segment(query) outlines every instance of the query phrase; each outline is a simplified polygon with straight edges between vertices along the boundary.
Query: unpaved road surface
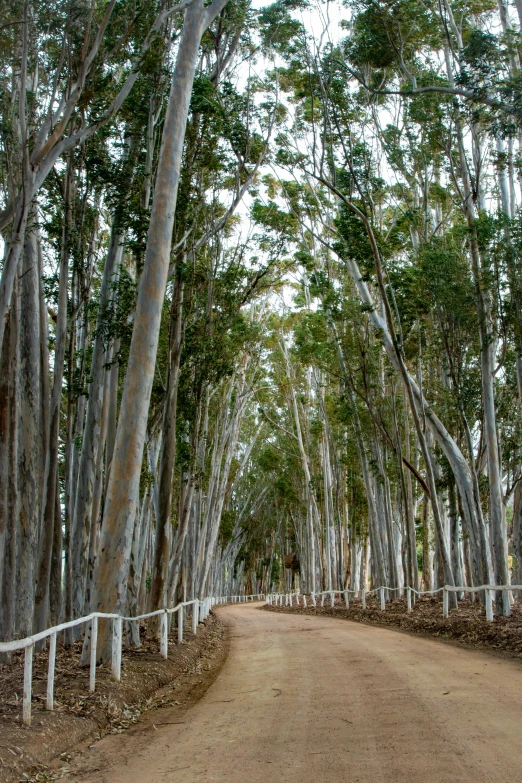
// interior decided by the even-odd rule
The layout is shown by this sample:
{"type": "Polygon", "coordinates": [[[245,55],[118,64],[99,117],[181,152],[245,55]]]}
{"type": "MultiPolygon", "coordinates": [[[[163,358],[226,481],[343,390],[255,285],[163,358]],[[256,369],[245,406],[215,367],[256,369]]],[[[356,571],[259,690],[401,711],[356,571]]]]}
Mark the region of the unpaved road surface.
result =
{"type": "Polygon", "coordinates": [[[65,778],[84,783],[281,783],[517,783],[522,780],[522,665],[515,661],[389,630],[333,619],[263,612],[259,604],[229,606],[218,611],[231,626],[231,650],[222,672],[200,701],[171,724],[164,710],[156,726],[138,733],[106,738],[91,748],[79,763],[82,770],[65,778]]]}

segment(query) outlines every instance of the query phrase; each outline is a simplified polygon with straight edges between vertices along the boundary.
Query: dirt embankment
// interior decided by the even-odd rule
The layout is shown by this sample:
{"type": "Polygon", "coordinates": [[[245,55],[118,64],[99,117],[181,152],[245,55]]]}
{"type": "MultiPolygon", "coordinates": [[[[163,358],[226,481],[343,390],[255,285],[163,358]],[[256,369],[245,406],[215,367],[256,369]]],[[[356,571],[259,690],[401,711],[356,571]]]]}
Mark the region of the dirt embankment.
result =
{"type": "Polygon", "coordinates": [[[473,602],[468,599],[459,602],[458,609],[450,610],[448,618],[442,617],[442,602],[440,598],[429,596],[422,597],[415,605],[411,614],[408,613],[405,600],[397,600],[387,603],[385,612],[381,612],[379,600],[372,596],[367,599],[367,609],[363,610],[360,601],[351,601],[348,610],[343,600],[336,596],[335,606],[331,607],[329,597],[325,599],[325,607],[308,607],[265,606],[266,611],[322,616],[330,616],[375,625],[384,625],[399,628],[406,631],[454,641],[468,646],[505,652],[512,656],[522,658],[522,604],[519,599],[514,603],[511,617],[496,617],[492,623],[486,621],[484,607],[478,600],[473,602]]]}
{"type": "Polygon", "coordinates": [[[186,630],[185,641],[180,645],[174,642],[174,635],[169,640],[168,660],[160,657],[158,641],[147,636],[145,627],[141,629],[142,648],[123,650],[121,683],[110,680],[110,668],[98,667],[95,694],[88,694],[88,670],[79,667],[81,643],[71,648],[57,647],[55,683],[55,711],[51,712],[44,710],[48,659],[48,652],[35,653],[33,667],[32,725],[28,728],[21,723],[21,703],[23,688],[23,654],[15,654],[10,664],[0,664],[0,783],[55,781],[67,773],[71,750],[79,743],[96,740],[109,733],[116,734],[143,720],[143,713],[153,708],[194,703],[216,678],[226,657],[228,645],[226,629],[221,620],[210,614],[206,622],[200,625],[196,637],[186,630]],[[52,773],[48,768],[49,763],[58,757],[61,764],[54,764],[52,773]]]}

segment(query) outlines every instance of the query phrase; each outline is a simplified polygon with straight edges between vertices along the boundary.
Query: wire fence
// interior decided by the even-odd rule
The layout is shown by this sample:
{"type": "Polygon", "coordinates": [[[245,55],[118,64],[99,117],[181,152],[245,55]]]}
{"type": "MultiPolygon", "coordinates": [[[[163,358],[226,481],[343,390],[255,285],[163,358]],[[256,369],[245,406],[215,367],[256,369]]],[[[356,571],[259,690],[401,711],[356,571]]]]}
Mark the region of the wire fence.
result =
{"type": "Polygon", "coordinates": [[[184,637],[185,607],[191,607],[192,634],[196,635],[198,623],[207,618],[213,606],[239,602],[243,602],[263,599],[263,594],[211,597],[182,602],[171,608],[165,608],[137,616],[129,617],[112,613],[94,612],[86,616],[60,624],[25,638],[8,642],[0,642],[0,653],[8,653],[25,649],[22,712],[22,720],[25,725],[31,725],[33,653],[37,642],[49,639],[49,652],[46,699],[46,709],[52,711],[54,707],[54,686],[57,637],[59,633],[74,627],[90,624],[90,650],[89,673],[89,692],[95,692],[96,679],[98,623],[100,619],[111,620],[111,676],[116,682],[121,680],[122,647],[123,643],[123,622],[135,622],[159,616],[160,655],[167,660],[168,654],[168,642],[169,616],[177,613],[177,639],[180,644],[184,637]]]}

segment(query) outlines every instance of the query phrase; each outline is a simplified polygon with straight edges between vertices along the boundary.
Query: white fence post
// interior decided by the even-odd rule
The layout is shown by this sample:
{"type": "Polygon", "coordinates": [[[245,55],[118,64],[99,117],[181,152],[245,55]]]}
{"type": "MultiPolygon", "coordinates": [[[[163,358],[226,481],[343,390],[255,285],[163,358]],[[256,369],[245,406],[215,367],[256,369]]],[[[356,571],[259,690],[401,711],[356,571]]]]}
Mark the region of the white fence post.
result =
{"type": "Polygon", "coordinates": [[[407,588],[406,586],[407,606],[407,612],[411,614],[412,609],[411,590],[409,586],[407,588]]]}
{"type": "Polygon", "coordinates": [[[54,678],[55,670],[56,648],[56,642],[57,634],[55,632],[50,635],[49,646],[48,675],[47,682],[46,709],[52,711],[54,708],[54,678]]]}
{"type": "Polygon", "coordinates": [[[324,607],[324,597],[325,599],[324,593],[321,593],[321,607],[324,607]]]}
{"type": "Polygon", "coordinates": [[[349,595],[348,591],[344,591],[344,596],[346,608],[349,609],[349,595]]]}
{"type": "Polygon", "coordinates": [[[91,622],[90,657],[89,689],[91,693],[95,691],[96,668],[97,652],[98,617],[94,617],[91,622]]]}
{"type": "Polygon", "coordinates": [[[113,625],[112,630],[112,658],[111,673],[114,680],[119,681],[121,680],[121,669],[122,647],[122,617],[117,617],[112,620],[113,625]]]}
{"type": "Polygon", "coordinates": [[[25,648],[24,667],[23,700],[23,723],[29,727],[31,724],[31,708],[32,686],[32,670],[34,646],[32,643],[25,648]]]}
{"type": "Polygon", "coordinates": [[[167,613],[165,610],[160,616],[160,653],[163,658],[167,660],[168,654],[168,620],[167,613]]]}
{"type": "Polygon", "coordinates": [[[184,607],[185,606],[181,605],[178,611],[178,643],[183,643],[183,634],[184,612],[184,607]]]}
{"type": "Polygon", "coordinates": [[[383,587],[379,587],[380,599],[380,605],[381,611],[385,611],[386,607],[385,596],[383,587]]]}
{"type": "Polygon", "coordinates": [[[197,634],[198,616],[199,609],[198,608],[198,602],[196,599],[196,602],[192,604],[192,632],[195,636],[197,634]]]}
{"type": "Polygon", "coordinates": [[[331,595],[331,607],[333,608],[335,604],[335,594],[332,590],[331,595]]]}
{"type": "Polygon", "coordinates": [[[289,606],[292,607],[293,603],[293,596],[291,592],[289,595],[289,606]]]}
{"type": "Polygon", "coordinates": [[[493,622],[494,617],[493,616],[493,591],[486,589],[485,592],[485,600],[486,614],[486,618],[488,622],[493,622]]]}
{"type": "Polygon", "coordinates": [[[361,601],[363,610],[366,610],[366,590],[364,589],[362,589],[361,594],[361,601]]]}
{"type": "Polygon", "coordinates": [[[307,596],[303,594],[303,607],[306,608],[307,604],[306,597],[307,596]]]}
{"type": "Polygon", "coordinates": [[[503,613],[506,617],[511,615],[511,605],[509,596],[510,590],[503,590],[502,593],[503,609],[503,613]]]}
{"type": "Polygon", "coordinates": [[[313,606],[316,607],[316,601],[315,594],[313,593],[311,593],[311,598],[313,606]]]}
{"type": "Polygon", "coordinates": [[[449,595],[448,591],[445,586],[443,589],[443,617],[447,618],[449,613],[449,595]]]}

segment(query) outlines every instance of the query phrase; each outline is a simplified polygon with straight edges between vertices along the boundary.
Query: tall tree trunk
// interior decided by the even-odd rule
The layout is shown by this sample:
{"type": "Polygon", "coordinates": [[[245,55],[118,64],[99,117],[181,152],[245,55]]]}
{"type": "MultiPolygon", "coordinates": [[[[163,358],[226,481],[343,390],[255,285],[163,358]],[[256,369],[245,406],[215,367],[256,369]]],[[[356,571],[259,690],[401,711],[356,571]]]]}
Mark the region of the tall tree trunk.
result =
{"type": "Polygon", "coordinates": [[[286,345],[283,345],[287,374],[289,380],[292,408],[296,430],[300,456],[305,480],[305,490],[308,510],[310,548],[311,570],[311,592],[315,593],[317,588],[316,583],[316,542],[315,537],[317,532],[320,528],[320,517],[312,484],[309,466],[309,459],[305,448],[296,397],[295,390],[291,381],[290,364],[287,352],[286,345]]]}
{"type": "Polygon", "coordinates": [[[522,584],[522,481],[519,480],[515,487],[513,501],[513,535],[512,539],[514,559],[513,577],[515,584],[522,584]]]}
{"type": "Polygon", "coordinates": [[[4,560],[9,517],[8,510],[8,476],[13,467],[9,464],[9,420],[10,416],[9,401],[10,378],[12,371],[10,364],[9,345],[10,339],[9,318],[5,334],[6,344],[0,354],[0,634],[1,638],[5,638],[2,633],[2,622],[1,617],[3,604],[4,574],[4,560]]]}
{"type": "Polygon", "coordinates": [[[428,497],[425,495],[423,499],[422,530],[422,560],[423,566],[422,570],[424,591],[431,591],[433,588],[433,566],[431,550],[429,512],[428,497]]]}
{"type": "MultiPolygon", "coordinates": [[[[405,498],[408,544],[411,570],[410,585],[417,590],[419,589],[419,575],[417,559],[415,519],[415,507],[413,495],[413,489],[410,469],[404,472],[401,465],[402,480],[406,482],[406,500],[405,498]]],[[[408,409],[404,405],[404,425],[405,457],[409,464],[411,464],[411,450],[408,409]]]]}
{"type": "Polygon", "coordinates": [[[212,503],[208,506],[206,514],[207,520],[208,538],[199,585],[199,595],[200,599],[204,597],[207,588],[210,569],[215,554],[220,523],[229,475],[233,457],[236,449],[242,417],[247,399],[245,387],[246,383],[246,371],[251,357],[246,355],[242,358],[240,369],[238,373],[238,381],[234,390],[235,398],[232,411],[227,429],[226,440],[227,445],[222,467],[218,473],[218,479],[212,499],[212,503]]]}
{"type": "Polygon", "coordinates": [[[45,493],[43,499],[43,545],[40,549],[41,553],[35,601],[35,615],[34,620],[36,633],[43,630],[47,627],[49,611],[49,598],[51,565],[55,533],[57,501],[56,494],[59,490],[59,441],[63,378],[67,328],[69,262],[71,249],[70,244],[70,232],[73,228],[72,209],[73,163],[70,156],[65,177],[65,205],[64,224],[62,234],[62,254],[59,279],[58,304],[55,341],[53,382],[49,412],[50,418],[48,444],[45,493]]]}
{"type": "MultiPolygon", "coordinates": [[[[24,249],[21,285],[20,354],[20,443],[19,449],[20,531],[18,554],[17,614],[19,631],[23,637],[32,633],[34,607],[36,554],[40,517],[40,492],[42,476],[41,428],[40,333],[40,299],[39,268],[36,227],[33,223],[28,229],[24,249]]],[[[34,212],[30,220],[35,218],[34,212]]]]}
{"type": "MultiPolygon", "coordinates": [[[[470,246],[471,268],[475,289],[480,333],[482,394],[484,413],[484,429],[486,445],[489,487],[489,506],[495,583],[505,585],[509,583],[509,577],[507,553],[507,534],[502,492],[502,473],[496,421],[494,382],[495,373],[494,336],[493,331],[491,295],[487,279],[488,273],[484,271],[484,263],[481,259],[472,196],[472,191],[465,154],[464,141],[459,126],[458,133],[460,164],[460,173],[463,184],[464,197],[463,208],[470,236],[470,246]]],[[[510,614],[509,593],[500,591],[496,595],[496,613],[510,614]]]]}
{"type": "Polygon", "coordinates": [[[159,476],[158,517],[156,521],[156,530],[151,595],[151,606],[154,611],[164,605],[170,558],[170,535],[169,530],[171,517],[174,471],[176,450],[176,421],[177,399],[182,342],[182,323],[183,281],[177,276],[171,306],[171,317],[172,321],[170,358],[163,421],[159,476]]]}
{"type": "Polygon", "coordinates": [[[72,605],[73,617],[82,616],[86,608],[84,599],[87,581],[87,571],[97,464],[99,451],[103,452],[105,444],[101,437],[102,429],[102,419],[107,379],[107,366],[109,359],[103,325],[110,296],[113,277],[120,263],[123,249],[121,231],[115,225],[111,238],[103,273],[94,344],[91,362],[89,390],[79,463],[74,502],[71,519],[71,559],[73,592],[72,597],[72,605]]]}
{"type": "MultiPolygon", "coordinates": [[[[164,125],[144,265],[140,280],[135,318],[112,463],[107,489],[93,599],[93,609],[124,612],[127,596],[127,578],[134,520],[138,504],[138,491],[151,390],[154,375],[161,317],[169,267],[171,243],[186,125],[195,70],[198,62],[201,36],[210,23],[226,4],[226,0],[215,0],[205,8],[202,0],[195,0],[186,10],[164,125]]],[[[101,655],[105,661],[111,656],[108,635],[102,631],[100,638],[101,655]]]]}
{"type": "Polygon", "coordinates": [[[5,506],[5,540],[3,554],[2,585],[0,607],[0,634],[2,639],[11,639],[15,630],[16,560],[19,532],[19,485],[18,481],[19,413],[19,285],[18,279],[14,283],[13,305],[10,310],[5,335],[5,340],[2,352],[3,361],[2,368],[6,367],[5,377],[8,381],[5,402],[7,414],[6,421],[5,446],[2,442],[2,449],[5,449],[5,460],[6,470],[0,474],[0,479],[5,506]]]}

